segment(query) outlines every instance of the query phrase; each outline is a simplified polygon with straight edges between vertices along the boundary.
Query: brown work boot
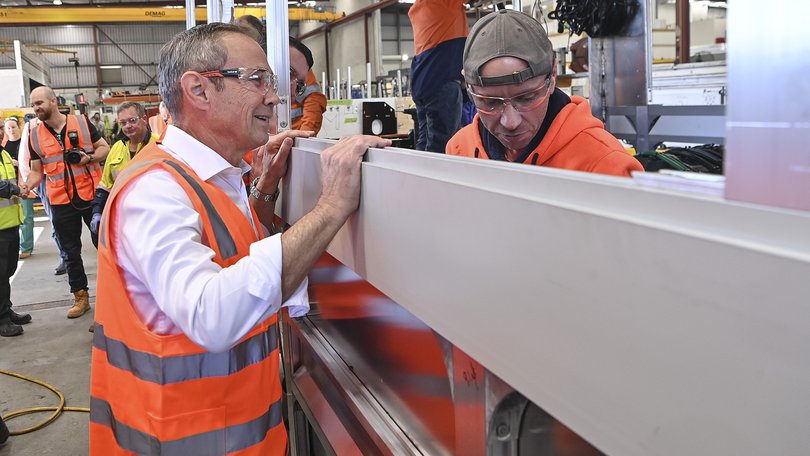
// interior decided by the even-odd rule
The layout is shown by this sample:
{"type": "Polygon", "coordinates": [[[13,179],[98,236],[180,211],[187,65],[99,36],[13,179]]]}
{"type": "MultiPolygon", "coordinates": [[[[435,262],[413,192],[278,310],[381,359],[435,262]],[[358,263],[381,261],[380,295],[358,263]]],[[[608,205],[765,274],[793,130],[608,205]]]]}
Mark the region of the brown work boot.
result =
{"type": "Polygon", "coordinates": [[[87,312],[90,308],[89,299],[89,295],[87,290],[81,290],[74,292],[74,301],[73,305],[69,310],[67,314],[67,318],[77,318],[81,316],[87,312]]]}

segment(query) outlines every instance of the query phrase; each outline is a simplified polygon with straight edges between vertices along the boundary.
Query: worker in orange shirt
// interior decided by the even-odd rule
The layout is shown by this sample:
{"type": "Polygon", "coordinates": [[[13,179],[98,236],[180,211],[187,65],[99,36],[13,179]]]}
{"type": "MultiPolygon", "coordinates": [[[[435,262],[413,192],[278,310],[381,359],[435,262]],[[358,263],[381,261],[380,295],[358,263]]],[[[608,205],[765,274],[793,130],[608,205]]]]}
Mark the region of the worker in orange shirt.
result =
{"type": "Polygon", "coordinates": [[[458,132],[447,145],[446,154],[497,160],[629,177],[632,171],[643,171],[641,164],[625,150],[619,141],[604,129],[603,123],[592,115],[590,105],[583,97],[569,96],[556,88],[556,66],[554,50],[542,25],[531,16],[512,10],[500,10],[481,19],[473,26],[464,49],[464,74],[468,92],[478,111],[472,123],[458,132]]]}
{"type": "Polygon", "coordinates": [[[462,54],[468,30],[465,5],[465,0],[416,0],[408,13],[413,28],[415,53],[411,66],[410,75],[412,96],[417,110],[418,133],[415,149],[443,153],[446,143],[460,127],[463,99],[462,74],[462,54]]]}
{"type": "Polygon", "coordinates": [[[313,131],[316,135],[321,127],[324,113],[326,109],[326,98],[311,69],[314,63],[312,54],[308,47],[295,38],[290,37],[289,59],[290,63],[290,85],[292,97],[291,110],[290,114],[292,129],[296,130],[313,131]]]}

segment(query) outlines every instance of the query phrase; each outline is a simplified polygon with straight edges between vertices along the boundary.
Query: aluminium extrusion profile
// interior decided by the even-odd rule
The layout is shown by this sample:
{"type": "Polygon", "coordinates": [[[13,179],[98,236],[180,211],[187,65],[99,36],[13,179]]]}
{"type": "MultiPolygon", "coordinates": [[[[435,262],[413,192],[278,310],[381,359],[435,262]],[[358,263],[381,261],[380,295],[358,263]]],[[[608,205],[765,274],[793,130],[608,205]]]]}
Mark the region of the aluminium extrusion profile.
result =
{"type": "MultiPolygon", "coordinates": [[[[394,149],[370,149],[363,164],[361,205],[329,246],[330,253],[481,364],[606,453],[628,455],[735,454],[799,454],[810,446],[810,436],[802,425],[810,420],[806,389],[810,381],[808,350],[810,346],[810,213],[725,201],[720,198],[641,188],[626,179],[394,149]]],[[[319,152],[335,142],[315,139],[296,141],[285,183],[283,219],[292,224],[313,207],[320,193],[319,152]]]]}

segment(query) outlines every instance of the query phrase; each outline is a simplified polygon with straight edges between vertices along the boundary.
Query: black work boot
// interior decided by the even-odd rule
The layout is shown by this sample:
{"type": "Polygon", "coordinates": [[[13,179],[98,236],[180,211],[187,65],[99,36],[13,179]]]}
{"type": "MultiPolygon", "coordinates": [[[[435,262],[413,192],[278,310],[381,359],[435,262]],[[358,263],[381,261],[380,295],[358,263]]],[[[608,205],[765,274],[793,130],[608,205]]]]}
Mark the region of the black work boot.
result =
{"type": "Polygon", "coordinates": [[[11,322],[10,317],[3,317],[0,321],[0,336],[5,337],[9,337],[21,335],[23,332],[22,326],[17,325],[11,322]]]}
{"type": "Polygon", "coordinates": [[[30,323],[32,319],[30,314],[18,314],[13,310],[9,310],[9,318],[12,323],[18,325],[24,325],[30,323]]]}
{"type": "Polygon", "coordinates": [[[60,263],[54,271],[54,275],[63,275],[67,273],[67,267],[65,262],[61,261],[60,263]]]}

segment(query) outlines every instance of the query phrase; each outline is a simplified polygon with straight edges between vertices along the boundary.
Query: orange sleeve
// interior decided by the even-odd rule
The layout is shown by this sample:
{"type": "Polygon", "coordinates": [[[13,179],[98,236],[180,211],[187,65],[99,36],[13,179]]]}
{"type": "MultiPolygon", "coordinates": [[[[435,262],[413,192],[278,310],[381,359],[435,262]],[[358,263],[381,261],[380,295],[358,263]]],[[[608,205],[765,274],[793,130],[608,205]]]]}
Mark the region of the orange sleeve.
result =
{"type": "MultiPolygon", "coordinates": [[[[303,115],[292,124],[293,129],[313,131],[317,134],[322,126],[323,114],[326,109],[326,98],[324,94],[320,92],[313,92],[303,100],[303,115]]],[[[309,86],[319,84],[312,70],[308,72],[306,84],[309,86]]]]}
{"type": "Polygon", "coordinates": [[[464,0],[416,0],[408,13],[413,28],[415,55],[420,54],[426,50],[432,49],[441,43],[453,39],[468,36],[468,25],[464,0]]]}

